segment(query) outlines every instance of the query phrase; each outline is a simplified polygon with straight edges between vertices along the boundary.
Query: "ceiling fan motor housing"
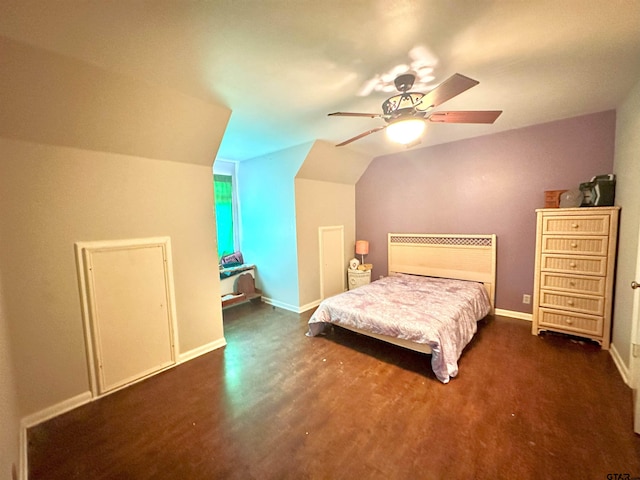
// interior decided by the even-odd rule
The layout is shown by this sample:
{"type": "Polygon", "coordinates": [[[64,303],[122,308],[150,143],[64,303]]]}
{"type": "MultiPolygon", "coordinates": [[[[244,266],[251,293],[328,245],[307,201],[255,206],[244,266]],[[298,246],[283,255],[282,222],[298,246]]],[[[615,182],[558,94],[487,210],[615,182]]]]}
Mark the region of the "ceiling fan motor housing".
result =
{"type": "Polygon", "coordinates": [[[382,105],[382,109],[388,121],[395,119],[401,116],[424,116],[424,112],[418,112],[415,107],[420,103],[425,94],[418,92],[405,92],[388,98],[382,105]]]}
{"type": "Polygon", "coordinates": [[[415,81],[415,76],[412,72],[408,72],[403,74],[399,75],[394,79],[394,83],[398,91],[403,92],[407,92],[413,85],[415,81]]]}

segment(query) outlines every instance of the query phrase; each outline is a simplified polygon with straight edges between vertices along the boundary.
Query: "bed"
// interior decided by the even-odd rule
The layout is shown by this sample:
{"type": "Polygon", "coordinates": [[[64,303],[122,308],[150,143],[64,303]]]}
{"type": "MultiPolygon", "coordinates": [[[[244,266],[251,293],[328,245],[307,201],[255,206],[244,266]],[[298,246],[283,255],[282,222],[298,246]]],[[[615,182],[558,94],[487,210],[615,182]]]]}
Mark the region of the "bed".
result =
{"type": "Polygon", "coordinates": [[[323,300],[309,320],[307,336],[317,336],[332,324],[397,345],[431,355],[431,365],[435,375],[441,382],[446,383],[458,373],[458,358],[477,330],[477,321],[493,312],[495,303],[496,253],[496,235],[388,234],[388,236],[388,276],[366,285],[323,300]]]}

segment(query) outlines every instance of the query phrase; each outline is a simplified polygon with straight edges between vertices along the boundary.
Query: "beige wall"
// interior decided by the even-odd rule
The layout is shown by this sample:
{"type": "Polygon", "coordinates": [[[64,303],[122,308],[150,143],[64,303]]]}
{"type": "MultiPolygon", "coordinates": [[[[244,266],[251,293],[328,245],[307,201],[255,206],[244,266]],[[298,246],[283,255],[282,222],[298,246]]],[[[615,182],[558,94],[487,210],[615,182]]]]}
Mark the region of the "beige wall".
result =
{"type": "Polygon", "coordinates": [[[614,172],[616,176],[616,203],[622,207],[621,214],[616,281],[612,342],[626,366],[630,367],[633,324],[632,308],[633,304],[633,291],[629,286],[634,279],[638,281],[635,270],[638,250],[638,237],[640,225],[640,169],[639,164],[640,150],[640,86],[640,80],[618,108],[616,118],[616,143],[614,163],[614,172]]]}
{"type": "MultiPolygon", "coordinates": [[[[18,419],[37,414],[90,391],[74,253],[74,242],[171,236],[179,348],[182,354],[223,340],[213,205],[212,164],[231,112],[226,108],[0,37],[0,211],[0,276],[3,290],[0,299],[0,348],[6,357],[11,350],[12,362],[2,357],[0,406],[3,421],[0,451],[0,469],[16,462],[18,419]]],[[[7,471],[0,471],[0,478],[7,478],[7,471]]]]}
{"type": "Polygon", "coordinates": [[[197,99],[178,92],[123,75],[117,74],[83,62],[29,46],[0,36],[0,106],[0,136],[42,143],[138,156],[211,166],[230,115],[227,108],[197,99]]]}
{"type": "Polygon", "coordinates": [[[295,182],[296,230],[298,251],[299,305],[302,310],[316,306],[320,300],[319,243],[319,226],[344,226],[345,276],[348,262],[354,255],[354,249],[356,232],[355,225],[355,185],[371,161],[370,157],[354,152],[346,148],[338,148],[324,140],[314,142],[296,176],[295,182]]]}
{"type": "Polygon", "coordinates": [[[184,352],[222,338],[221,310],[214,300],[219,287],[213,218],[211,167],[186,164],[0,139],[0,188],[5,199],[0,210],[5,228],[2,244],[5,252],[0,263],[5,283],[5,311],[9,320],[16,360],[16,373],[22,415],[28,414],[88,390],[83,331],[80,311],[74,251],[74,242],[167,236],[171,236],[180,351],[184,352]]]}
{"type": "Polygon", "coordinates": [[[332,144],[326,141],[318,140],[313,143],[302,165],[296,174],[296,178],[303,178],[352,185],[356,184],[372,160],[372,157],[351,150],[347,147],[336,147],[332,144]]]}
{"type": "Polygon", "coordinates": [[[345,275],[348,262],[354,255],[355,233],[355,186],[351,185],[298,178],[295,182],[295,193],[298,255],[299,287],[300,307],[304,310],[318,304],[320,300],[319,226],[344,226],[344,247],[345,257],[344,261],[345,275]]]}

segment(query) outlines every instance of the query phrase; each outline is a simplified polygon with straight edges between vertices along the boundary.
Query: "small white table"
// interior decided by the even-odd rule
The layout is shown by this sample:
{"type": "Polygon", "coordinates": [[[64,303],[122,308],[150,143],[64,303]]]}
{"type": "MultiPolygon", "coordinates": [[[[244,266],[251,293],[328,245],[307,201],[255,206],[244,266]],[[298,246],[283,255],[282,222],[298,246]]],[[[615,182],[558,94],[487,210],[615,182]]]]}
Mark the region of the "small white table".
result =
{"type": "Polygon", "coordinates": [[[349,290],[371,283],[371,270],[361,271],[363,270],[356,270],[348,269],[348,286],[349,290]]]}

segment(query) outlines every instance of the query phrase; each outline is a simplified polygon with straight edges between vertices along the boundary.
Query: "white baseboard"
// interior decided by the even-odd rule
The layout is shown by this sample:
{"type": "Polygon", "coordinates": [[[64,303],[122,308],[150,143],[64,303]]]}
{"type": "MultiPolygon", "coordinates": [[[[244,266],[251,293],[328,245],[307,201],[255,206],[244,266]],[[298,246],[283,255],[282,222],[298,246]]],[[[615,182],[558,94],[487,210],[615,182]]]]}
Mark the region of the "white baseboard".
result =
{"type": "MultiPolygon", "coordinates": [[[[630,371],[621,357],[617,349],[613,343],[611,342],[609,351],[622,378],[626,385],[632,388],[630,371]]],[[[523,320],[532,321],[532,314],[501,309],[495,309],[495,314],[523,320]]]]}
{"type": "Polygon", "coordinates": [[[304,305],[300,306],[296,306],[277,301],[263,296],[262,300],[263,302],[273,306],[297,313],[303,313],[309,310],[318,306],[322,301],[319,299],[304,305]]]}
{"type": "Polygon", "coordinates": [[[227,344],[226,340],[223,336],[222,338],[188,351],[183,353],[180,353],[178,359],[178,363],[183,363],[193,359],[217,349],[223,347],[227,344]]]}
{"type": "Polygon", "coordinates": [[[262,297],[263,302],[276,307],[291,311],[297,313],[302,313],[299,311],[299,307],[282,302],[266,297],[262,297]]]}
{"type": "MultiPolygon", "coordinates": [[[[609,351],[622,378],[626,385],[632,388],[630,371],[621,357],[617,349],[613,343],[611,342],[609,351]]],[[[532,314],[501,309],[495,309],[495,314],[523,320],[532,321],[532,314]]]]}
{"type": "MultiPolygon", "coordinates": [[[[28,446],[27,429],[51,419],[104,396],[93,397],[91,391],[87,391],[83,393],[75,396],[27,416],[23,418],[20,423],[19,468],[19,480],[28,480],[28,446]]],[[[180,354],[177,363],[170,366],[170,368],[227,345],[224,337],[220,339],[209,343],[192,350],[180,354]]],[[[163,369],[151,375],[138,380],[141,381],[146,379],[167,369],[163,369]]],[[[121,387],[126,388],[136,382],[121,387]]],[[[114,393],[115,390],[107,393],[107,394],[114,393]]]]}
{"type": "Polygon", "coordinates": [[[65,400],[61,402],[29,415],[25,417],[21,420],[21,424],[26,428],[30,428],[69,411],[90,402],[93,398],[90,391],[87,391],[65,400]]]}
{"type": "MultiPolygon", "coordinates": [[[[83,405],[103,396],[93,397],[91,391],[87,391],[80,394],[48,407],[22,418],[21,423],[25,428],[30,428],[83,405]]],[[[222,338],[181,354],[179,356],[178,363],[182,363],[226,345],[226,341],[224,337],[222,338]]],[[[162,369],[151,375],[143,377],[139,381],[144,380],[166,369],[162,369]]],[[[138,382],[133,382],[123,387],[129,386],[138,382]]],[[[171,368],[176,365],[172,365],[168,368],[171,368]]]]}
{"type": "Polygon", "coordinates": [[[298,308],[298,313],[303,313],[307,311],[320,305],[320,304],[322,300],[319,299],[317,300],[302,306],[298,308]]]}
{"type": "Polygon", "coordinates": [[[27,456],[28,450],[28,446],[27,429],[51,419],[90,402],[93,398],[90,391],[87,391],[39,411],[22,418],[20,423],[19,468],[19,478],[22,480],[28,480],[28,460],[27,456]]]}
{"type": "Polygon", "coordinates": [[[509,317],[528,321],[532,321],[532,314],[528,313],[514,311],[495,308],[495,315],[505,316],[509,317]]]}
{"type": "Polygon", "coordinates": [[[621,357],[619,352],[613,343],[611,342],[609,352],[622,378],[626,385],[632,388],[630,370],[625,364],[621,357]]]}

